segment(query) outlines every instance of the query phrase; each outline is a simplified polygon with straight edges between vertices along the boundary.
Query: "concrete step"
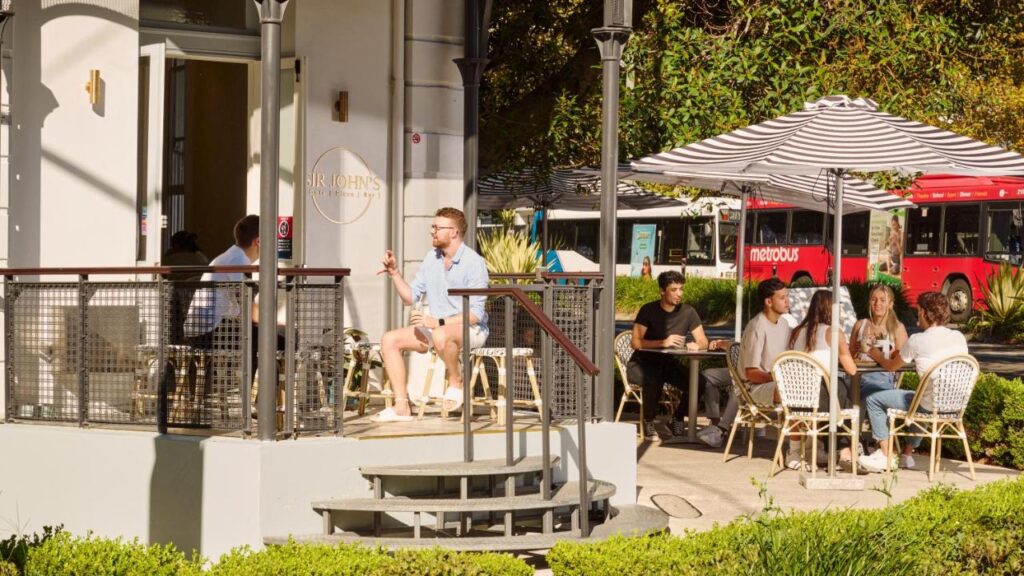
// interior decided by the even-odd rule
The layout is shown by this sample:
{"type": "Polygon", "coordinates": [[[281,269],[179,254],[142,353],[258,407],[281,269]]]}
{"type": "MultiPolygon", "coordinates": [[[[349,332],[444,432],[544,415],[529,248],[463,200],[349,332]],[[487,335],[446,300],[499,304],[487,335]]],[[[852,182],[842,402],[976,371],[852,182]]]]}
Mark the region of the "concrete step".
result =
{"type": "MultiPolygon", "coordinates": [[[[545,500],[537,490],[513,496],[489,497],[464,499],[456,498],[423,497],[415,498],[400,496],[379,499],[375,498],[361,498],[330,500],[313,502],[312,507],[318,511],[421,512],[481,512],[543,510],[575,505],[579,503],[579,483],[571,482],[557,487],[552,491],[552,500],[545,500]]],[[[587,482],[591,503],[607,500],[615,494],[615,485],[599,480],[587,482]]]]}
{"type": "MultiPolygon", "coordinates": [[[[468,463],[462,462],[428,463],[404,465],[380,466],[362,466],[358,469],[365,476],[396,477],[470,477],[512,475],[517,475],[542,471],[544,460],[540,457],[526,457],[520,459],[511,466],[507,466],[505,458],[500,459],[480,460],[468,463]]],[[[551,459],[551,468],[555,467],[561,459],[554,455],[551,459]]]]}
{"type": "Polygon", "coordinates": [[[623,505],[614,507],[612,517],[603,523],[592,527],[589,538],[580,538],[579,533],[562,531],[547,534],[533,532],[505,537],[499,530],[492,535],[479,535],[482,531],[474,530],[470,536],[462,537],[443,536],[415,539],[410,528],[407,537],[392,535],[385,537],[365,536],[349,533],[342,533],[329,535],[317,534],[265,538],[264,543],[268,545],[282,545],[292,539],[301,544],[321,544],[336,545],[342,543],[357,543],[369,546],[379,546],[392,550],[407,548],[427,548],[437,546],[448,549],[462,551],[525,551],[546,550],[561,541],[595,542],[618,534],[631,535],[665,531],[668,526],[668,516],[657,509],[640,505],[623,505]]]}

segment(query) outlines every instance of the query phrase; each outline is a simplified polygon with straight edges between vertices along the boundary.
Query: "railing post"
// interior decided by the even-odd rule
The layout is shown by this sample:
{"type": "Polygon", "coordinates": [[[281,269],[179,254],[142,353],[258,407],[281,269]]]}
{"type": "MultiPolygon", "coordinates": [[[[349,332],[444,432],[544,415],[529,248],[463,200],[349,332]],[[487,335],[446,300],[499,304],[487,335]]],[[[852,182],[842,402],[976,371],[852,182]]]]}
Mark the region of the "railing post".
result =
{"type": "Polygon", "coordinates": [[[344,322],[344,276],[334,276],[335,296],[334,309],[335,321],[334,340],[331,344],[332,348],[331,353],[335,363],[333,374],[333,381],[331,385],[334,392],[334,412],[335,434],[343,436],[343,420],[346,407],[345,398],[347,392],[344,388],[344,336],[343,332],[344,322]]]}
{"type": "MultiPolygon", "coordinates": [[[[542,450],[542,495],[545,500],[549,500],[553,497],[551,493],[552,477],[550,451],[551,393],[553,374],[553,355],[551,335],[542,330],[541,352],[542,370],[541,394],[542,450]]],[[[549,284],[544,286],[542,303],[544,314],[550,318],[553,313],[553,287],[549,284]]]]}
{"type": "MultiPolygon", "coordinates": [[[[251,393],[254,376],[252,372],[252,345],[250,341],[252,336],[252,315],[253,293],[252,285],[249,281],[243,280],[239,287],[242,293],[243,304],[240,311],[241,321],[240,335],[241,358],[241,385],[243,406],[242,412],[243,420],[243,428],[242,433],[248,436],[252,436],[252,416],[251,393]]],[[[265,385],[265,380],[261,373],[261,386],[265,391],[270,387],[265,385]]],[[[276,395],[276,381],[269,394],[276,395]]],[[[275,418],[277,414],[271,413],[270,417],[275,418]]],[[[258,417],[264,417],[263,413],[259,412],[258,417]]]]}
{"type": "Polygon", "coordinates": [[[13,403],[14,396],[13,391],[13,384],[15,380],[14,351],[14,325],[13,312],[17,294],[16,284],[13,277],[9,275],[4,275],[4,345],[5,353],[4,357],[6,377],[4,385],[5,411],[4,418],[7,422],[12,418],[14,408],[13,403]]]}
{"type": "Polygon", "coordinates": [[[504,366],[506,390],[505,389],[506,437],[506,464],[511,467],[514,462],[514,453],[513,423],[514,413],[513,409],[514,403],[514,372],[513,341],[514,337],[513,314],[513,302],[511,297],[505,296],[505,340],[506,354],[504,366]]]}
{"type": "Polygon", "coordinates": [[[78,280],[79,327],[78,342],[78,359],[79,391],[78,418],[79,426],[84,427],[88,422],[88,413],[89,397],[88,393],[89,377],[87,361],[88,329],[88,303],[90,299],[89,287],[86,283],[88,279],[88,275],[81,274],[78,280]]]}
{"type": "Polygon", "coordinates": [[[462,302],[463,322],[462,326],[463,336],[462,356],[463,368],[463,428],[464,462],[472,462],[474,457],[473,448],[471,420],[472,416],[472,402],[471,375],[472,371],[470,351],[470,296],[462,296],[462,302]]]}
{"type": "Polygon", "coordinates": [[[577,460],[579,468],[580,498],[579,510],[580,524],[580,536],[586,538],[589,534],[589,512],[590,504],[589,500],[588,481],[586,458],[586,423],[587,419],[585,415],[586,407],[584,377],[582,370],[577,370],[577,386],[578,454],[577,460]]]}
{"type": "MultiPolygon", "coordinates": [[[[295,301],[297,294],[294,276],[289,276],[285,281],[285,295],[286,299],[285,310],[285,348],[284,352],[285,358],[284,365],[285,377],[284,428],[294,436],[297,432],[297,424],[295,420],[294,392],[295,380],[295,301]]],[[[271,326],[276,326],[276,320],[271,326]]]]}
{"type": "MultiPolygon", "coordinates": [[[[157,349],[156,366],[157,388],[156,416],[158,433],[166,435],[168,427],[167,399],[168,391],[168,384],[166,380],[166,348],[168,341],[166,330],[166,321],[173,298],[173,292],[168,294],[167,286],[162,275],[156,274],[158,300],[157,325],[157,349]]],[[[172,378],[176,378],[177,370],[171,372],[172,378]]],[[[175,290],[175,286],[171,284],[171,291],[175,290]]]]}

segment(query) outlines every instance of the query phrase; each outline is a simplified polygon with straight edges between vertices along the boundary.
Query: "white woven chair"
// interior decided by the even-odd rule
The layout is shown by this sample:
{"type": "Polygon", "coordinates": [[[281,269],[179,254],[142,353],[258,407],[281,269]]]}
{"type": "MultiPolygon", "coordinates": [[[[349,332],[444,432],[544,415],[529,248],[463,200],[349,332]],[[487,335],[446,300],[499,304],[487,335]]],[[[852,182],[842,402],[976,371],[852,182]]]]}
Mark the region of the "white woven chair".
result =
{"type": "MultiPolygon", "coordinates": [[[[957,355],[938,361],[923,375],[908,410],[891,409],[887,411],[890,433],[888,441],[889,454],[894,454],[895,436],[927,438],[931,439],[928,478],[931,482],[941,463],[941,439],[959,439],[963,444],[972,479],[976,479],[971,453],[962,419],[980,372],[976,359],[969,355],[957,355]],[[930,393],[932,397],[932,411],[919,411],[923,398],[930,393]]],[[[887,461],[887,469],[891,463],[887,461]]]]}
{"type": "MultiPolygon", "coordinates": [[[[785,437],[793,435],[810,438],[811,450],[811,462],[817,462],[817,440],[819,435],[828,434],[829,413],[818,411],[822,382],[829,383],[829,372],[812,356],[800,351],[787,351],[778,356],[770,369],[780,395],[783,409],[783,421],[770,474],[774,476],[776,465],[783,467],[782,448],[785,437]]],[[[857,454],[859,415],[856,409],[842,409],[837,416],[840,435],[850,436],[853,454],[857,454]]],[[[801,467],[805,462],[803,448],[800,455],[801,467]]],[[[811,465],[812,476],[816,475],[817,465],[811,465]]],[[[856,475],[856,458],[853,462],[853,474],[856,475]]]]}
{"type": "Polygon", "coordinates": [[[623,391],[614,422],[619,422],[626,402],[635,402],[639,407],[640,416],[638,421],[639,435],[643,436],[643,400],[641,387],[630,383],[627,376],[627,364],[634,351],[631,344],[632,331],[622,331],[614,339],[615,360],[623,385],[623,391]]]}
{"type": "Polygon", "coordinates": [[[472,399],[473,403],[480,403],[487,406],[492,420],[497,419],[498,425],[503,425],[507,422],[505,405],[508,395],[510,376],[506,367],[512,365],[512,374],[514,374],[514,366],[517,358],[525,364],[526,375],[533,395],[533,400],[516,400],[513,393],[513,405],[539,409],[542,405],[541,395],[533,362],[534,349],[529,347],[516,347],[512,349],[512,362],[506,362],[507,351],[505,347],[485,347],[471,350],[472,363],[470,385],[470,390],[474,389],[477,379],[481,380],[483,395],[472,399]],[[498,377],[498,384],[496,398],[492,394],[485,364],[488,358],[495,364],[498,377]]]}
{"type": "Polygon", "coordinates": [[[726,356],[727,364],[732,381],[734,393],[738,404],[738,411],[730,431],[723,455],[723,462],[727,461],[735,435],[740,426],[746,427],[748,431],[748,459],[752,459],[754,442],[754,431],[758,425],[774,426],[781,429],[783,418],[783,410],[781,406],[774,404],[761,404],[754,399],[745,380],[740,373],[740,357],[741,343],[733,343],[730,347],[726,356]]]}

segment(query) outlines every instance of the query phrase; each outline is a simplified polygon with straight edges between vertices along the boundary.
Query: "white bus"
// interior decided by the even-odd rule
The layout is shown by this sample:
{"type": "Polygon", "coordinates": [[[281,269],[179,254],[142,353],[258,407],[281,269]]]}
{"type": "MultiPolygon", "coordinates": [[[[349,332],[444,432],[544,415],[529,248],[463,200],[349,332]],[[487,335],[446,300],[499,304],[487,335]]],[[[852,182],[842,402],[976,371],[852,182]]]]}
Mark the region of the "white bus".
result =
{"type": "MultiPolygon", "coordinates": [[[[685,258],[687,274],[704,277],[734,279],[736,272],[735,255],[740,203],[736,198],[710,197],[699,199],[682,207],[618,211],[617,228],[616,275],[629,275],[633,224],[652,224],[656,226],[656,239],[651,271],[654,276],[666,270],[679,270],[685,258]]],[[[556,252],[561,271],[599,271],[599,212],[560,210],[549,211],[548,221],[550,244],[556,252]]]]}

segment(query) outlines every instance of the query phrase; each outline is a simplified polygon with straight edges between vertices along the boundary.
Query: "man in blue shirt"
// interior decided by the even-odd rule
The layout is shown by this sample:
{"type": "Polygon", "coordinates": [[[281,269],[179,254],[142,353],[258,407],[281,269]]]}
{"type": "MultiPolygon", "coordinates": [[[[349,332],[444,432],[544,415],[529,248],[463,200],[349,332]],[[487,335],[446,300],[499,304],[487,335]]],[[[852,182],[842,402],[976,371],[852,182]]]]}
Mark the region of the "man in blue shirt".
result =
{"type": "MultiPolygon", "coordinates": [[[[373,419],[379,422],[409,421],[413,419],[407,390],[406,373],[403,352],[409,350],[422,353],[433,347],[445,364],[449,384],[444,400],[447,410],[456,410],[462,405],[462,372],[459,367],[459,356],[463,343],[463,320],[462,297],[448,295],[450,288],[487,288],[489,280],[486,264],[481,256],[462,242],[467,226],[464,214],[458,209],[447,207],[436,212],[431,229],[432,246],[411,284],[403,278],[391,249],[387,250],[382,260],[383,268],[378,274],[388,274],[405,305],[414,305],[410,325],[387,332],[383,337],[381,347],[384,364],[395,395],[395,405],[377,414],[373,419]],[[424,297],[429,308],[422,307],[424,297]]],[[[476,348],[483,344],[488,334],[485,296],[470,297],[470,348],[476,348]]]]}

